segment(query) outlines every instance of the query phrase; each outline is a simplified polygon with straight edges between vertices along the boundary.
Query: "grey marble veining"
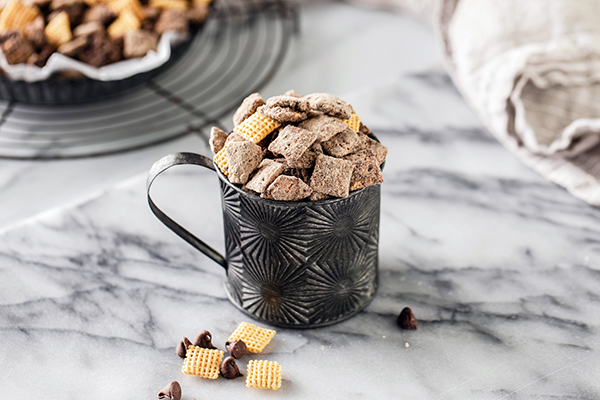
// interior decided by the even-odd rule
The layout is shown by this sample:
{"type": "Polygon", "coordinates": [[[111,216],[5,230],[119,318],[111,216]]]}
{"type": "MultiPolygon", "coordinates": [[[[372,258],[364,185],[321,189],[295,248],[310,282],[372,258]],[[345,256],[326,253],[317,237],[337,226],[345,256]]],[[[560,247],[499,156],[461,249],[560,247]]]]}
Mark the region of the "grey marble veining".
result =
{"type": "MultiPolygon", "coordinates": [[[[166,383],[177,379],[183,386],[184,399],[274,398],[465,399],[596,399],[600,397],[599,321],[600,309],[600,210],[586,205],[530,171],[487,134],[439,67],[402,76],[343,96],[391,151],[384,172],[380,245],[380,289],[373,302],[355,318],[330,327],[308,330],[281,329],[259,358],[277,361],[283,366],[284,383],[278,392],[246,389],[242,379],[211,381],[183,375],[174,349],[180,337],[208,328],[219,348],[240,321],[250,320],[228,302],[223,286],[224,270],[163,227],[149,212],[144,193],[145,176],[137,176],[87,201],[43,214],[0,233],[0,387],[15,398],[88,398],[153,398],[166,383]],[[397,314],[408,304],[419,319],[418,331],[402,331],[395,324],[397,314]]],[[[180,167],[159,178],[153,194],[158,205],[218,249],[224,248],[217,177],[196,167],[180,167]]],[[[248,356],[240,364],[244,374],[248,356]]]]}

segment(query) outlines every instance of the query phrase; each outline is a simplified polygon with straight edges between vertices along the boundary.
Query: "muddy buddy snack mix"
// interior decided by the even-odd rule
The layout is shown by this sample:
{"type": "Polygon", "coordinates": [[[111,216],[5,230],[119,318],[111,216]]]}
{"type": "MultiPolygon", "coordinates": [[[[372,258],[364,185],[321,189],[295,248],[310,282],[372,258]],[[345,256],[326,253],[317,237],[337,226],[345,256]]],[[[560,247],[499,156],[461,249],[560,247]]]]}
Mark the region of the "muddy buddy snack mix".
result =
{"type": "Polygon", "coordinates": [[[250,360],[247,366],[247,373],[246,386],[250,388],[269,389],[276,390],[281,387],[282,379],[282,367],[276,362],[261,360],[250,360]]]}
{"type": "Polygon", "coordinates": [[[209,1],[179,0],[10,0],[6,2],[0,1],[0,47],[9,64],[29,64],[43,67],[51,55],[56,52],[96,67],[100,67],[124,59],[143,57],[151,50],[157,50],[159,35],[170,30],[185,34],[202,23],[209,13],[209,1]]]}
{"type": "Polygon", "coordinates": [[[211,129],[210,148],[215,153],[214,160],[220,170],[233,183],[250,193],[269,199],[281,201],[317,201],[338,197],[346,197],[353,191],[383,183],[381,167],[387,155],[388,148],[370,137],[370,130],[363,123],[350,104],[333,95],[325,93],[316,93],[303,96],[291,90],[282,95],[263,99],[259,93],[253,93],[246,98],[233,116],[234,130],[230,135],[215,126],[211,129]]]}

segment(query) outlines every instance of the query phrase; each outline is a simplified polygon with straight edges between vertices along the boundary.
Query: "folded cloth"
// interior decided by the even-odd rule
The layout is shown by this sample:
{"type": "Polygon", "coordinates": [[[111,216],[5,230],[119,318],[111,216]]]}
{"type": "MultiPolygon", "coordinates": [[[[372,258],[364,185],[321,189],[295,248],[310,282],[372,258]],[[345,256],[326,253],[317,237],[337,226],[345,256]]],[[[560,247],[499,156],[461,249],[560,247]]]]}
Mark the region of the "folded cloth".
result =
{"type": "Polygon", "coordinates": [[[595,206],[600,206],[600,4],[598,0],[383,0],[352,0],[357,3],[370,4],[412,12],[432,24],[438,36],[447,69],[455,84],[496,138],[528,165],[546,178],[564,187],[577,197],[595,206]]]}

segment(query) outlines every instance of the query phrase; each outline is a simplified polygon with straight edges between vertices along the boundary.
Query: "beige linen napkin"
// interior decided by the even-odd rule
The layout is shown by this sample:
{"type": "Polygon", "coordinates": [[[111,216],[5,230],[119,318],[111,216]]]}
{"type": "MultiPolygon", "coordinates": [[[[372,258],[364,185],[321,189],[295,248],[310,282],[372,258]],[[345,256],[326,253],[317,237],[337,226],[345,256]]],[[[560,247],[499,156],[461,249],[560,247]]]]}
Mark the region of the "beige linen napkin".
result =
{"type": "Polygon", "coordinates": [[[353,0],[357,3],[369,4],[411,12],[432,24],[439,38],[448,72],[463,95],[497,139],[528,165],[546,178],[566,188],[574,195],[593,205],[600,207],[600,1],[592,0],[353,0]]]}

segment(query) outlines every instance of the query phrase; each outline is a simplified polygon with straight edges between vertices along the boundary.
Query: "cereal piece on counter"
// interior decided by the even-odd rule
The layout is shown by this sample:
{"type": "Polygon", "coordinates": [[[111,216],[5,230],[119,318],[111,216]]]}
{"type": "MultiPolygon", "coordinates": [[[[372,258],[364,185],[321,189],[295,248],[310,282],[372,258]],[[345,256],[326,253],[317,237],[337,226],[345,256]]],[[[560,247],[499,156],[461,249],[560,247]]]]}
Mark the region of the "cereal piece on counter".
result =
{"type": "Polygon", "coordinates": [[[299,94],[293,89],[290,89],[284,93],[284,96],[288,96],[300,98],[303,96],[299,94]]]}
{"type": "Polygon", "coordinates": [[[325,115],[320,114],[315,117],[306,120],[300,123],[299,127],[316,133],[318,136],[318,141],[322,142],[326,142],[334,136],[348,128],[348,127],[342,120],[325,115]]]}
{"type": "Polygon", "coordinates": [[[44,19],[44,17],[40,15],[26,25],[24,32],[26,39],[30,41],[37,49],[41,50],[45,46],[47,42],[46,37],[44,31],[46,25],[44,19]]]}
{"type": "Polygon", "coordinates": [[[249,352],[254,353],[258,353],[262,351],[275,335],[277,331],[262,328],[246,322],[242,322],[230,336],[228,341],[239,340],[243,340],[246,345],[249,352]]]}
{"type": "Polygon", "coordinates": [[[306,113],[310,108],[308,102],[302,98],[291,96],[281,95],[279,96],[274,96],[267,99],[266,104],[269,107],[279,107],[288,108],[298,112],[306,113]]]}
{"type": "Polygon", "coordinates": [[[68,42],[72,39],[72,36],[68,14],[64,11],[61,11],[51,20],[47,23],[45,30],[45,34],[48,42],[56,46],[59,46],[68,42]]]}
{"type": "Polygon", "coordinates": [[[175,9],[184,11],[188,9],[188,5],[189,3],[185,0],[149,0],[149,6],[164,9],[175,9]]]}
{"type": "Polygon", "coordinates": [[[349,119],[352,114],[352,107],[348,104],[336,96],[325,93],[315,93],[304,96],[304,98],[312,109],[322,112],[336,118],[343,119],[349,119]]]}
{"type": "Polygon", "coordinates": [[[344,157],[344,159],[351,161],[353,163],[354,167],[350,184],[350,191],[361,189],[373,185],[380,184],[383,182],[383,178],[378,161],[374,153],[369,149],[364,149],[344,157]]]}
{"type": "Polygon", "coordinates": [[[222,376],[226,379],[235,379],[239,377],[244,376],[240,372],[234,357],[231,356],[224,359],[221,365],[220,370],[222,376]]]}
{"type": "Polygon", "coordinates": [[[182,396],[182,390],[180,385],[177,381],[173,381],[168,385],[163,388],[158,394],[157,397],[158,399],[173,400],[180,400],[182,396]]]}
{"type": "Polygon", "coordinates": [[[335,136],[331,139],[325,142],[321,143],[324,152],[332,156],[337,157],[342,157],[354,151],[357,147],[359,143],[359,139],[358,134],[351,129],[347,127],[344,131],[335,136]]]}
{"type": "Polygon", "coordinates": [[[196,375],[204,378],[213,379],[217,379],[219,375],[221,362],[225,353],[219,350],[202,348],[194,345],[188,347],[182,369],[182,373],[189,375],[196,375]]]}
{"type": "Polygon", "coordinates": [[[276,362],[264,360],[250,360],[247,366],[247,370],[246,387],[250,388],[269,389],[276,390],[281,387],[282,379],[282,367],[276,362]]]}
{"type": "Polygon", "coordinates": [[[322,154],[317,157],[314,170],[311,179],[310,185],[312,189],[318,192],[336,197],[347,197],[349,193],[349,188],[354,166],[350,161],[332,157],[322,154]]]}
{"type": "Polygon", "coordinates": [[[282,201],[297,201],[307,198],[312,192],[312,188],[300,179],[294,176],[280,175],[266,189],[261,197],[282,201]]]}
{"type": "Polygon", "coordinates": [[[282,124],[257,112],[256,112],[247,118],[241,123],[234,128],[234,131],[243,137],[247,140],[257,143],[263,139],[282,124]]]}
{"type": "Polygon", "coordinates": [[[210,13],[210,8],[206,5],[194,5],[188,9],[186,14],[190,23],[191,24],[196,26],[199,25],[206,20],[210,13]]]}
{"type": "Polygon", "coordinates": [[[83,23],[94,22],[100,22],[103,26],[107,26],[114,21],[118,16],[110,10],[106,4],[100,3],[101,4],[94,5],[84,13],[83,19],[83,23]]]}
{"type": "Polygon", "coordinates": [[[359,142],[358,149],[370,149],[375,155],[380,165],[385,161],[388,152],[388,148],[377,141],[372,139],[365,135],[359,135],[359,142]]]}
{"type": "Polygon", "coordinates": [[[305,169],[313,167],[315,163],[316,158],[319,154],[323,154],[321,143],[315,142],[301,157],[295,160],[287,160],[286,166],[290,168],[298,168],[305,169]]]}
{"type": "Polygon", "coordinates": [[[263,105],[258,108],[257,112],[265,116],[275,120],[279,122],[286,123],[294,123],[302,121],[307,118],[307,114],[303,112],[298,112],[293,110],[289,108],[273,106],[269,106],[263,105]]]}
{"type": "Polygon", "coordinates": [[[2,42],[0,46],[8,63],[12,65],[26,63],[34,53],[34,48],[26,39],[21,31],[13,30],[2,36],[2,42]]]}
{"type": "Polygon", "coordinates": [[[314,144],[317,138],[317,134],[313,132],[294,126],[288,125],[280,132],[276,139],[271,142],[268,148],[271,152],[284,156],[289,161],[296,161],[314,144]]]}
{"type": "Polygon", "coordinates": [[[6,32],[14,29],[23,32],[27,25],[39,16],[39,11],[37,7],[23,4],[18,0],[10,0],[6,5],[0,14],[0,32],[6,32]]]}
{"type": "Polygon", "coordinates": [[[229,167],[227,158],[226,153],[227,146],[225,145],[213,158],[214,161],[225,176],[229,176],[228,169],[229,167]]]}
{"type": "Polygon", "coordinates": [[[228,135],[226,132],[215,126],[211,127],[209,143],[212,152],[216,154],[223,148],[228,137],[228,135]]]}
{"type": "Polygon", "coordinates": [[[234,126],[238,125],[253,114],[254,114],[259,107],[265,104],[265,102],[262,98],[259,93],[252,93],[243,100],[241,105],[236,111],[233,117],[234,126]]]}
{"type": "Polygon", "coordinates": [[[361,126],[360,118],[359,116],[353,113],[349,119],[343,121],[348,125],[348,127],[357,133],[360,131],[360,124],[361,126]]]}
{"type": "Polygon", "coordinates": [[[263,193],[268,186],[282,173],[285,167],[280,163],[270,159],[263,159],[257,170],[245,186],[245,188],[257,193],[263,193]]]}
{"type": "Polygon", "coordinates": [[[73,57],[78,56],[80,52],[84,50],[87,45],[89,41],[89,36],[80,36],[58,47],[57,52],[69,57],[73,57]]]}
{"type": "Polygon", "coordinates": [[[116,20],[107,28],[107,32],[109,36],[113,39],[123,37],[127,32],[134,31],[140,29],[141,25],[141,21],[131,9],[126,9],[121,12],[116,20]]]}
{"type": "Polygon", "coordinates": [[[151,50],[156,51],[158,43],[158,35],[154,32],[140,29],[140,30],[127,32],[123,37],[123,56],[126,58],[132,58],[143,57],[151,50]]]}
{"type": "Polygon", "coordinates": [[[79,25],[73,29],[73,37],[79,37],[83,36],[87,37],[95,34],[105,34],[106,30],[103,24],[98,21],[92,21],[79,25]]]}
{"type": "Polygon", "coordinates": [[[173,30],[181,32],[185,34],[189,32],[189,24],[188,20],[184,11],[172,9],[165,9],[161,14],[154,26],[155,31],[160,35],[169,30],[173,30]]]}
{"type": "Polygon", "coordinates": [[[328,195],[314,191],[313,192],[309,197],[309,200],[312,201],[317,201],[329,199],[332,197],[328,195]]]}
{"type": "Polygon", "coordinates": [[[249,141],[230,142],[226,147],[226,155],[228,162],[228,177],[230,181],[235,184],[245,184],[248,180],[250,175],[259,165],[263,157],[263,151],[261,147],[254,143],[249,141]]]}

